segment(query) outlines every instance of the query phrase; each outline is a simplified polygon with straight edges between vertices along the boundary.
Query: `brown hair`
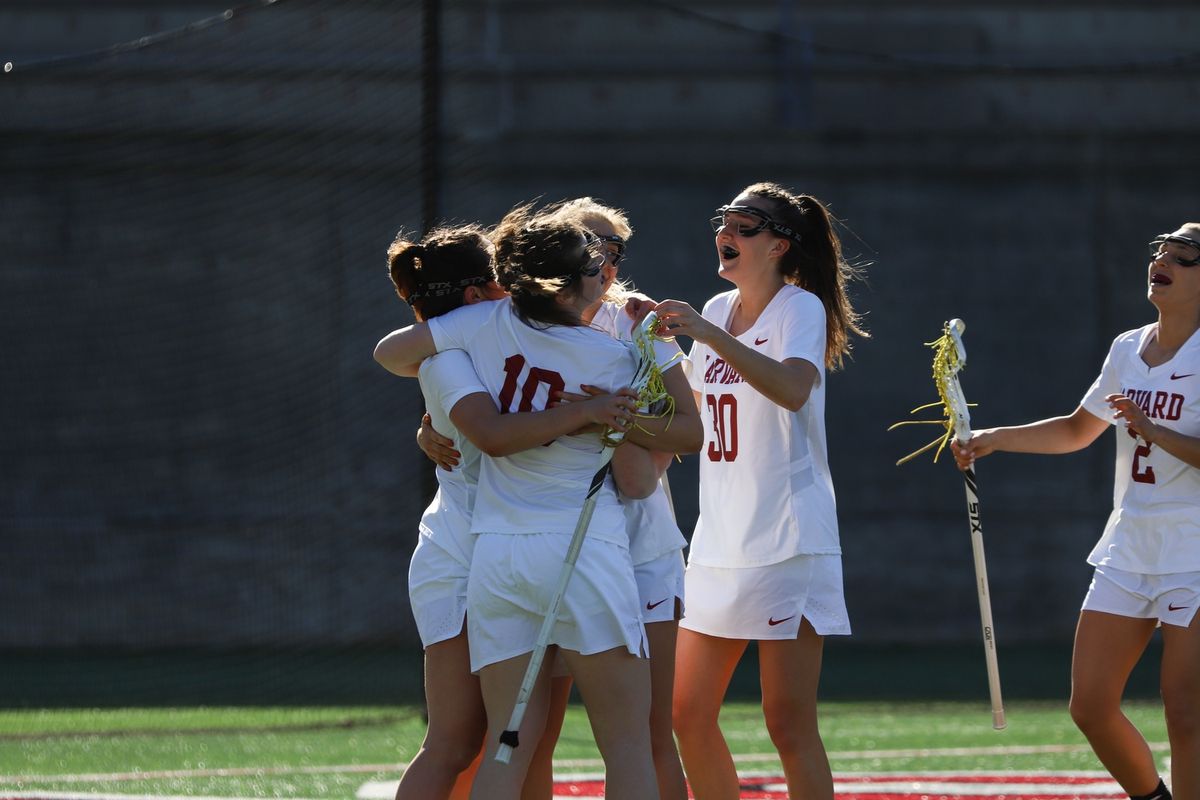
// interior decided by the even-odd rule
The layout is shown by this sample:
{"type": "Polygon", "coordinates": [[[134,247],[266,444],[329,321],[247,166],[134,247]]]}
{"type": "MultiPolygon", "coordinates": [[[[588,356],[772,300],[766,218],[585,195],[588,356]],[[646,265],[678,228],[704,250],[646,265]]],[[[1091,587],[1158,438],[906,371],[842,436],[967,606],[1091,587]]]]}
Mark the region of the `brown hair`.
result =
{"type": "Polygon", "coordinates": [[[513,208],[498,224],[492,233],[499,283],[509,292],[518,315],[528,324],[576,326],[582,324],[578,315],[557,302],[558,293],[575,289],[585,257],[584,246],[589,233],[578,222],[555,218],[552,213],[534,213],[532,203],[513,208]]]}
{"type": "MultiPolygon", "coordinates": [[[[597,223],[605,223],[612,227],[616,235],[627,242],[633,234],[633,230],[626,214],[623,210],[605,205],[597,199],[587,196],[564,201],[548,210],[548,216],[553,219],[573,221],[594,232],[593,226],[597,223]]],[[[614,280],[607,290],[603,299],[609,302],[623,305],[628,298],[636,289],[628,282],[618,278],[614,280]]]]}
{"type": "Polygon", "coordinates": [[[848,263],[843,256],[840,241],[833,227],[834,218],[819,200],[809,195],[795,194],[778,184],[759,181],[740,192],[768,200],[772,219],[792,228],[799,236],[799,241],[789,238],[790,246],[780,261],[780,267],[786,281],[813,293],[822,301],[826,312],[826,368],[833,370],[841,367],[844,358],[852,350],[851,333],[870,338],[862,326],[861,315],[853,309],[846,287],[852,280],[863,277],[861,268],[848,263]]]}
{"type": "Polygon", "coordinates": [[[477,225],[468,225],[436,228],[418,242],[413,242],[402,230],[387,250],[389,274],[398,295],[411,306],[418,320],[422,321],[451,311],[463,304],[465,288],[472,285],[482,285],[496,280],[491,244],[483,228],[477,225]]]}

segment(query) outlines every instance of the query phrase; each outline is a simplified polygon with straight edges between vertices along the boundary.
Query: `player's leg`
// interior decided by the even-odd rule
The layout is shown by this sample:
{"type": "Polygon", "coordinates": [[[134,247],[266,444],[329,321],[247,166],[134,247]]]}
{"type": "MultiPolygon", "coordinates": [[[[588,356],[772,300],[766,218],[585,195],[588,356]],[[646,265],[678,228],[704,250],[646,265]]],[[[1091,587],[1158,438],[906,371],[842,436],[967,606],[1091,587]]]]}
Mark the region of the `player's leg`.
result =
{"type": "Polygon", "coordinates": [[[483,667],[479,674],[481,689],[488,722],[483,759],[476,777],[471,795],[472,800],[519,800],[526,773],[543,729],[549,697],[549,672],[555,648],[551,647],[534,686],[518,735],[521,746],[514,748],[509,764],[502,764],[494,760],[501,734],[509,723],[531,654],[528,653],[483,667]]]}
{"type": "Polygon", "coordinates": [[[802,619],[797,638],[789,640],[764,640],[758,642],[764,715],[767,728],[773,743],[780,756],[791,797],[797,800],[832,800],[834,795],[831,769],[818,728],[817,711],[817,693],[823,654],[823,637],[818,634],[807,619],[802,619]]]}
{"type": "Polygon", "coordinates": [[[552,677],[546,721],[528,770],[521,796],[522,800],[553,800],[553,755],[564,720],[572,684],[571,676],[552,677]]]}
{"type": "Polygon", "coordinates": [[[690,786],[697,800],[737,800],[740,795],[735,765],[719,725],[719,714],[732,674],[747,645],[747,640],[720,638],[680,627],[677,642],[673,714],[673,724],[679,743],[680,753],[690,786]]]}
{"type": "Polygon", "coordinates": [[[1130,673],[1143,653],[1156,627],[1156,619],[1130,617],[1086,609],[1081,612],[1076,632],[1071,673],[1070,713],[1073,720],[1087,739],[1099,759],[1117,782],[1131,795],[1146,795],[1158,785],[1159,775],[1146,741],[1121,709],[1121,698],[1130,673]]]}
{"type": "Polygon", "coordinates": [[[667,621],[647,623],[645,627],[649,644],[651,689],[650,730],[652,754],[661,800],[687,800],[687,787],[673,733],[672,716],[676,646],[678,627],[677,618],[667,621]]]}
{"type": "Polygon", "coordinates": [[[422,800],[449,797],[459,775],[470,766],[482,745],[486,722],[478,677],[471,674],[466,632],[450,639],[430,645],[425,652],[425,681],[429,723],[425,738],[420,749],[403,776],[396,794],[397,800],[422,800]]]}
{"type": "Polygon", "coordinates": [[[469,800],[470,794],[483,757],[483,743],[481,737],[481,748],[467,768],[460,772],[449,795],[448,800],[469,800]]]}
{"type": "Polygon", "coordinates": [[[651,754],[649,726],[650,702],[649,659],[635,656],[624,646],[585,656],[568,650],[561,651],[579,690],[587,712],[597,746],[606,765],[606,797],[622,800],[653,800],[659,797],[655,772],[651,754]]]}
{"type": "Polygon", "coordinates": [[[1162,627],[1163,643],[1163,657],[1161,675],[1161,686],[1171,753],[1171,789],[1176,800],[1200,800],[1200,613],[1196,613],[1186,628],[1165,623],[1162,627]]]}

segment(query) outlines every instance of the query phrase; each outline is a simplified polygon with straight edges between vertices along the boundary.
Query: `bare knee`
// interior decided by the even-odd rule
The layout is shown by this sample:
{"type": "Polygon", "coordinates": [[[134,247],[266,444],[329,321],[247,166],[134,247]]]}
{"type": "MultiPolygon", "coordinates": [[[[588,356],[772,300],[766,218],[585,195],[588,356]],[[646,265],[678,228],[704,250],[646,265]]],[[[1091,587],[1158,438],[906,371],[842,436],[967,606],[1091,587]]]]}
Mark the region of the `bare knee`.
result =
{"type": "Polygon", "coordinates": [[[711,707],[706,704],[689,703],[685,700],[677,700],[672,709],[672,726],[676,734],[680,739],[684,739],[695,733],[717,727],[719,714],[719,706],[711,707]]]}
{"type": "Polygon", "coordinates": [[[806,704],[790,702],[775,702],[763,704],[764,718],[770,739],[777,750],[782,754],[790,753],[799,754],[810,746],[815,741],[819,741],[819,733],[817,725],[815,709],[806,704]]]}
{"type": "Polygon", "coordinates": [[[1079,730],[1086,734],[1107,724],[1116,715],[1120,715],[1119,704],[1106,703],[1090,696],[1073,693],[1069,702],[1069,710],[1071,718],[1079,730]]]}
{"type": "Polygon", "coordinates": [[[1194,740],[1200,737],[1200,700],[1194,691],[1172,691],[1169,687],[1164,687],[1162,695],[1168,734],[1171,741],[1194,740]]]}

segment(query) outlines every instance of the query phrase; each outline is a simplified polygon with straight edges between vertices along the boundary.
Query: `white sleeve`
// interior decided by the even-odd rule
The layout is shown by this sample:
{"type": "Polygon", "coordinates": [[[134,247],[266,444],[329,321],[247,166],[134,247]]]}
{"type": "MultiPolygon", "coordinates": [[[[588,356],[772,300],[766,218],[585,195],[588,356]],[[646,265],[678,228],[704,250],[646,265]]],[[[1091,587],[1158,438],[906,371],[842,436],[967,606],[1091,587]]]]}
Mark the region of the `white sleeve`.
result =
{"type": "Polygon", "coordinates": [[[809,362],[817,368],[819,379],[823,379],[825,370],[826,330],[826,316],[824,307],[819,298],[808,292],[802,292],[789,297],[780,324],[780,333],[782,340],[781,361],[790,358],[798,358],[809,362]]]}
{"type": "Polygon", "coordinates": [[[448,414],[457,402],[468,395],[488,392],[478,377],[469,357],[464,351],[457,349],[449,349],[425,360],[419,369],[424,384],[433,389],[433,395],[427,399],[436,404],[448,414]]]}
{"type": "Polygon", "coordinates": [[[1116,360],[1114,356],[1120,337],[1114,342],[1105,360],[1100,373],[1091,386],[1087,391],[1080,402],[1080,406],[1098,418],[1112,424],[1116,424],[1117,420],[1112,415],[1108,405],[1104,398],[1108,395],[1121,392],[1120,377],[1114,364],[1116,360]]]}

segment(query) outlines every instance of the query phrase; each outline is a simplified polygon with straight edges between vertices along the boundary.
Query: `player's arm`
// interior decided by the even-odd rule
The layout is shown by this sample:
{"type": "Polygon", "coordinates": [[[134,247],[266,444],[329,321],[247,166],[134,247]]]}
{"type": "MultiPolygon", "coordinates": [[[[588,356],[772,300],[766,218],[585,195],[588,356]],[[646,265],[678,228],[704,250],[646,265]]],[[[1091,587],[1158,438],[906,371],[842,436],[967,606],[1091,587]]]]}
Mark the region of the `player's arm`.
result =
{"type": "Polygon", "coordinates": [[[1108,423],[1080,406],[1069,415],[1045,419],[1024,425],[992,428],[973,431],[969,440],[961,445],[952,441],[954,454],[959,467],[964,469],[977,459],[998,451],[1045,454],[1063,454],[1078,451],[1090,445],[1109,427],[1108,423]]]}
{"type": "Polygon", "coordinates": [[[673,454],[650,450],[627,441],[616,448],[612,461],[612,470],[615,484],[620,494],[625,498],[638,499],[650,496],[657,488],[659,477],[669,464],[673,454]]]}
{"type": "Polygon", "coordinates": [[[374,353],[375,360],[388,371],[403,377],[416,377],[420,362],[437,352],[432,334],[427,324],[422,322],[388,334],[376,346],[374,353]]]}
{"type": "Polygon", "coordinates": [[[468,395],[459,400],[449,412],[450,419],[469,441],[489,456],[500,457],[543,445],[561,436],[572,434],[585,427],[597,424],[620,430],[625,426],[623,420],[636,411],[636,394],[626,387],[611,394],[602,394],[571,403],[554,406],[543,411],[501,414],[490,394],[479,392],[468,395]]]}
{"type": "Polygon", "coordinates": [[[707,345],[738,372],[745,381],[771,401],[790,411],[797,411],[805,405],[819,374],[816,366],[802,358],[788,358],[781,362],[761,353],[739,341],[724,329],[708,320],[687,303],[666,299],[654,309],[664,324],[664,333],[671,335],[684,335],[707,345]]]}
{"type": "Polygon", "coordinates": [[[1126,396],[1121,394],[1108,395],[1105,399],[1113,409],[1115,419],[1123,420],[1127,429],[1144,440],[1148,444],[1158,447],[1192,467],[1200,468],[1200,438],[1191,436],[1155,423],[1148,418],[1136,403],[1126,396]]]}

